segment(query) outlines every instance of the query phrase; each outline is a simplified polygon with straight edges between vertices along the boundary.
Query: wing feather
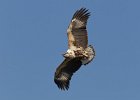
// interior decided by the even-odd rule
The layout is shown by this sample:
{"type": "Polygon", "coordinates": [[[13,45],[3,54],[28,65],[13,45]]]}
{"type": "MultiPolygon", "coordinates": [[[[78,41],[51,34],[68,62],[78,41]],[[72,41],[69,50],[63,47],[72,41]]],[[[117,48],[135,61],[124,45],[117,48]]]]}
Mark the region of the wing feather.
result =
{"type": "Polygon", "coordinates": [[[88,43],[88,39],[86,27],[88,18],[89,18],[90,14],[86,8],[81,8],[81,9],[76,11],[73,16],[70,24],[67,31],[68,33],[68,45],[70,49],[74,46],[77,47],[81,47],[85,49],[86,47],[87,49],[88,43]]]}
{"type": "Polygon", "coordinates": [[[80,59],[78,58],[74,58],[72,59],[66,58],[59,66],[56,70],[54,78],[54,82],[57,84],[58,88],[60,88],[62,90],[68,90],[71,78],[73,74],[74,73],[81,67],[82,63],[80,59]]]}

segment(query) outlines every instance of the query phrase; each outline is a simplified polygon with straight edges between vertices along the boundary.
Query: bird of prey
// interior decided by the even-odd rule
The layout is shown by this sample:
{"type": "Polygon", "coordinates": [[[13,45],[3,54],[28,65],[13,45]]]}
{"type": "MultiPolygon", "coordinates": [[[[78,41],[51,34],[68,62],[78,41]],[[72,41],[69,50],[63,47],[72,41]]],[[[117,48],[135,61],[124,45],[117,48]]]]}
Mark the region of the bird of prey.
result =
{"type": "Polygon", "coordinates": [[[63,54],[64,60],[58,67],[56,70],[54,77],[54,81],[58,87],[59,88],[62,90],[68,90],[69,88],[71,78],[74,73],[83,65],[85,65],[91,62],[95,56],[95,52],[93,47],[92,45],[88,45],[88,36],[86,28],[88,17],[89,19],[90,13],[86,8],[82,8],[78,10],[74,13],[74,14],[71,21],[69,26],[67,30],[68,42],[68,50],[63,54]]]}

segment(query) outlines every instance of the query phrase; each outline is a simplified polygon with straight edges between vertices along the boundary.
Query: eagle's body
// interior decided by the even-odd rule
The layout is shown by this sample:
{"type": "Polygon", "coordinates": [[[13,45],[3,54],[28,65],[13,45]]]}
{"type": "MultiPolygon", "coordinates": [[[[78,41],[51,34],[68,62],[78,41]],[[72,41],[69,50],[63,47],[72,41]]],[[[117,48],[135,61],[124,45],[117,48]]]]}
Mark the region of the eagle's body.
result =
{"type": "Polygon", "coordinates": [[[72,58],[81,57],[82,64],[85,65],[92,61],[93,57],[94,59],[95,53],[95,52],[92,46],[90,44],[88,47],[84,49],[82,48],[72,49],[68,49],[67,51],[63,56],[66,58],[72,58]]]}
{"type": "Polygon", "coordinates": [[[80,65],[85,65],[91,62],[93,59],[95,55],[95,53],[94,49],[90,44],[88,47],[88,39],[86,27],[87,21],[90,15],[90,13],[85,8],[81,8],[81,9],[76,11],[74,14],[70,24],[67,30],[68,42],[68,50],[63,55],[63,56],[65,59],[59,66],[56,70],[54,80],[57,85],[59,88],[64,90],[69,88],[69,81],[70,81],[73,74],[75,72],[82,66],[80,65]]]}

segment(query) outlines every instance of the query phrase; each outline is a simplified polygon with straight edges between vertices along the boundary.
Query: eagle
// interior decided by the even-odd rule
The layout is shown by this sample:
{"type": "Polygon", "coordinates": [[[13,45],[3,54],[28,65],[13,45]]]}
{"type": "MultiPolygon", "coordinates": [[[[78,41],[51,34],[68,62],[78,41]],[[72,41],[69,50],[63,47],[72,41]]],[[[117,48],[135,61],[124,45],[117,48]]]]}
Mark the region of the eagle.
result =
{"type": "Polygon", "coordinates": [[[68,44],[68,50],[63,54],[64,60],[58,67],[56,70],[54,77],[54,81],[58,87],[59,89],[63,90],[67,90],[69,89],[70,81],[73,75],[82,65],[86,65],[92,61],[95,56],[95,51],[92,45],[88,45],[88,36],[86,28],[88,17],[89,19],[90,13],[87,8],[82,8],[78,10],[74,13],[74,14],[70,23],[67,30],[68,44]]]}

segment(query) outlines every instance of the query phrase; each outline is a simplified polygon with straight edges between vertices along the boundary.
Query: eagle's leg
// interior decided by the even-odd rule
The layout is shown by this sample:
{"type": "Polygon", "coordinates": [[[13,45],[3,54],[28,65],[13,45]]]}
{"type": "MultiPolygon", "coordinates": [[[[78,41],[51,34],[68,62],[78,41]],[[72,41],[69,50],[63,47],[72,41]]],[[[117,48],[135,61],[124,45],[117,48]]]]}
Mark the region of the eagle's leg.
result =
{"type": "Polygon", "coordinates": [[[84,50],[80,50],[76,49],[78,50],[74,50],[75,57],[88,58],[89,55],[87,54],[89,53],[84,50]]]}
{"type": "Polygon", "coordinates": [[[82,53],[84,57],[84,58],[88,58],[89,57],[89,53],[87,51],[83,51],[83,53],[82,53]]]}

